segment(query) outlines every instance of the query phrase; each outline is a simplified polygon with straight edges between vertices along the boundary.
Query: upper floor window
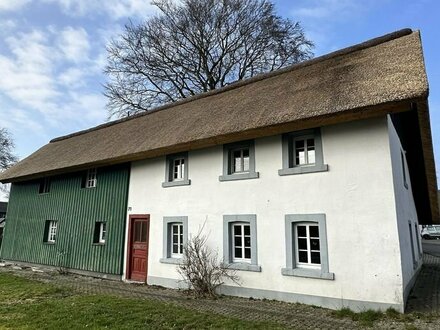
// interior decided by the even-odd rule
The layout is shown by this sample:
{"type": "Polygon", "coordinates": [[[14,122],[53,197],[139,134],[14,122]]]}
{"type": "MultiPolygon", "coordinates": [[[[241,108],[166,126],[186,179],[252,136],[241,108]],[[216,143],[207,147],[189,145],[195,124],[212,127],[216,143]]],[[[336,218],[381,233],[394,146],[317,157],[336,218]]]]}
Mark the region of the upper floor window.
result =
{"type": "Polygon", "coordinates": [[[322,143],[320,129],[314,129],[301,131],[284,134],[282,137],[282,148],[283,168],[279,170],[279,175],[285,175],[306,173],[326,171],[328,170],[328,165],[324,164],[323,158],[322,143]]]}
{"type": "Polygon", "coordinates": [[[257,178],[259,177],[259,173],[255,171],[255,148],[253,139],[252,140],[229,144],[225,144],[223,147],[223,174],[219,178],[220,181],[236,180],[257,178]]]}
{"type": "Polygon", "coordinates": [[[95,168],[88,170],[86,175],[85,188],[92,188],[96,187],[97,181],[97,169],[95,168]]]}
{"type": "Polygon", "coordinates": [[[173,169],[173,174],[172,181],[179,181],[184,180],[185,161],[186,160],[183,157],[179,158],[173,159],[172,163],[173,169]]]}
{"type": "Polygon", "coordinates": [[[326,222],[324,214],[290,214],[285,216],[286,246],[286,267],[282,269],[282,274],[289,276],[308,277],[326,279],[334,279],[334,274],[329,272],[328,255],[326,231],[326,222]]]}
{"type": "Polygon", "coordinates": [[[162,184],[163,187],[177,186],[184,185],[189,185],[190,181],[188,177],[188,152],[173,155],[169,155],[166,157],[165,176],[165,180],[162,184]]]}
{"type": "Polygon", "coordinates": [[[50,192],[50,188],[51,182],[50,178],[47,177],[41,180],[40,179],[39,188],[39,194],[49,193],[50,192]]]}

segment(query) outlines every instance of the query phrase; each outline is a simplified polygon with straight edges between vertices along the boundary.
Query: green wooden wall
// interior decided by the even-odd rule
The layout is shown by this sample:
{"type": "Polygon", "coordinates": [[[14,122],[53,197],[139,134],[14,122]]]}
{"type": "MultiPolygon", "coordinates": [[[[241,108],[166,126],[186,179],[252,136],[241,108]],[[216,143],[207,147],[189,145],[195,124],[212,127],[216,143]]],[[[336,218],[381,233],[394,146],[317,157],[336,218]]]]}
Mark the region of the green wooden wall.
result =
{"type": "Polygon", "coordinates": [[[0,252],[0,259],[42,264],[117,275],[122,273],[123,252],[129,177],[129,164],[103,168],[98,168],[97,179],[97,186],[93,188],[81,188],[82,173],[78,173],[54,177],[51,180],[50,192],[46,194],[39,194],[39,182],[35,181],[20,183],[14,183],[11,188],[7,217],[3,240],[0,252]],[[52,244],[44,243],[45,225],[46,220],[58,220],[58,225],[56,242],[52,244]],[[105,245],[93,244],[95,224],[98,221],[107,221],[107,236],[105,245]]]}

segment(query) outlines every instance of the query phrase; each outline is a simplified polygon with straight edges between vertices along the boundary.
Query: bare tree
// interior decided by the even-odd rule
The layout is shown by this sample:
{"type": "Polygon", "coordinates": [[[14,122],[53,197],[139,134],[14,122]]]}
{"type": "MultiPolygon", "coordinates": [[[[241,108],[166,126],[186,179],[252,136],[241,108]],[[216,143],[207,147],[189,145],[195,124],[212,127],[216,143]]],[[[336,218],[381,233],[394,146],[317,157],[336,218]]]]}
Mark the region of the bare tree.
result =
{"type": "MultiPolygon", "coordinates": [[[[13,153],[14,145],[12,138],[9,132],[6,128],[0,128],[0,172],[8,168],[14,164],[18,159],[13,153]]],[[[0,192],[7,194],[9,190],[8,185],[4,185],[0,184],[0,192]]]]}
{"type": "Polygon", "coordinates": [[[268,0],[182,0],[177,3],[167,0],[156,0],[152,2],[159,10],[159,14],[140,24],[129,23],[120,37],[112,41],[108,47],[108,64],[105,71],[110,80],[105,86],[105,94],[108,98],[108,106],[110,117],[122,117],[144,111],[163,104],[222,87],[231,83],[308,59],[312,56],[313,43],[305,37],[303,29],[299,23],[276,15],[274,5],[268,0]]]}
{"type": "Polygon", "coordinates": [[[189,285],[191,289],[197,297],[217,297],[216,289],[223,284],[226,279],[230,280],[238,284],[239,279],[234,270],[229,269],[228,265],[218,257],[218,253],[210,248],[207,244],[208,237],[202,233],[204,225],[200,230],[197,235],[188,241],[184,248],[183,257],[183,262],[178,267],[178,272],[189,285]]]}

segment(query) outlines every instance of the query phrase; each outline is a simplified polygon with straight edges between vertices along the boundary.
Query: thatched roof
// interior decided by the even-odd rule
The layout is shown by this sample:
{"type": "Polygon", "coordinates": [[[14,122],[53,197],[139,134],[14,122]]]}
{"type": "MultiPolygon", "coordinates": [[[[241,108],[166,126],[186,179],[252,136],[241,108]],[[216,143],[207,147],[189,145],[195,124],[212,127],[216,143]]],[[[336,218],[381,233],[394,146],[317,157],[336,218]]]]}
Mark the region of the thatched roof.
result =
{"type": "Polygon", "coordinates": [[[427,103],[428,87],[419,32],[405,29],[277,71],[232,84],[224,88],[206,93],[164,106],[147,113],[111,122],[86,130],[55,139],[9,169],[0,174],[0,182],[14,182],[81,170],[87,168],[155,157],[176,152],[198,149],[235,141],[271,135],[296,130],[399,112],[417,108],[425,171],[433,220],[439,222],[437,199],[437,186],[427,103]]]}

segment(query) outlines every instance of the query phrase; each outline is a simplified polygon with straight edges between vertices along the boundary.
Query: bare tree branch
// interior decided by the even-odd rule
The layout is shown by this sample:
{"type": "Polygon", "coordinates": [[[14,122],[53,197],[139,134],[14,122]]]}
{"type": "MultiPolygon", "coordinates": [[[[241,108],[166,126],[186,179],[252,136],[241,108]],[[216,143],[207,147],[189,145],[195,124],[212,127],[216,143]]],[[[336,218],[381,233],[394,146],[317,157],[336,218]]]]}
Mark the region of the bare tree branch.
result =
{"type": "Polygon", "coordinates": [[[137,26],[131,22],[126,25],[124,33],[118,38],[113,40],[108,47],[108,63],[105,71],[110,80],[105,86],[105,94],[108,98],[109,117],[122,117],[151,109],[157,106],[228,85],[233,82],[299,62],[312,57],[313,43],[305,37],[304,31],[299,23],[276,15],[274,5],[268,0],[183,0],[177,3],[167,0],[156,0],[151,2],[158,7],[160,13],[137,26]]]}

